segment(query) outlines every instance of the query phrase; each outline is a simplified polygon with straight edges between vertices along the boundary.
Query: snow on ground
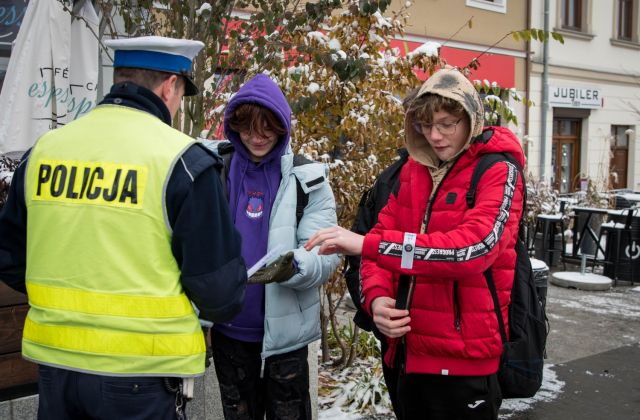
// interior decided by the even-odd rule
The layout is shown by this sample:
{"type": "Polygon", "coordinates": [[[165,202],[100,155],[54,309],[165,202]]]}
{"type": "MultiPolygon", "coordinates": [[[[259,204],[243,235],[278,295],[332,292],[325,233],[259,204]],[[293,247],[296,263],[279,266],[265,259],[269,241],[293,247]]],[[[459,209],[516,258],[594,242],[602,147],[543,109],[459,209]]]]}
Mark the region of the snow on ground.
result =
{"type": "Polygon", "coordinates": [[[337,420],[356,419],[360,417],[354,417],[348,413],[343,412],[340,407],[332,407],[325,410],[320,411],[318,416],[319,420],[337,420]]]}
{"type": "MultiPolygon", "coordinates": [[[[376,370],[373,359],[369,357],[369,361],[357,362],[355,366],[336,374],[332,374],[321,369],[320,377],[321,386],[326,392],[321,392],[319,399],[319,420],[371,420],[394,419],[387,394],[381,404],[376,404],[376,409],[369,410],[364,414],[357,411],[353,406],[346,406],[348,397],[352,393],[349,391],[356,387],[357,379],[376,370]]],[[[543,375],[543,382],[541,388],[534,397],[525,399],[507,399],[502,402],[500,419],[508,419],[518,413],[529,410],[533,405],[539,402],[547,402],[556,399],[561,393],[565,383],[557,378],[556,374],[552,369],[554,365],[545,365],[543,375]]]]}
{"type": "Polygon", "coordinates": [[[352,366],[341,371],[326,365],[321,368],[319,374],[319,420],[393,419],[390,399],[383,381],[381,365],[378,358],[371,356],[365,359],[357,359],[352,366]]]}
{"type": "Polygon", "coordinates": [[[500,419],[507,419],[519,412],[528,411],[536,402],[547,402],[556,399],[562,392],[565,383],[557,378],[557,376],[552,369],[554,365],[544,365],[543,382],[541,387],[534,397],[525,399],[507,399],[502,402],[500,419]]]}
{"type": "Polygon", "coordinates": [[[625,301],[624,295],[617,293],[608,293],[600,295],[583,295],[574,300],[563,299],[559,299],[549,296],[548,301],[556,305],[568,308],[599,314],[613,314],[618,315],[627,319],[640,319],[640,307],[631,302],[625,301]]]}
{"type": "Polygon", "coordinates": [[[570,319],[568,319],[562,316],[555,314],[547,312],[547,316],[549,320],[562,320],[567,323],[574,324],[579,324],[578,321],[570,319]]]}

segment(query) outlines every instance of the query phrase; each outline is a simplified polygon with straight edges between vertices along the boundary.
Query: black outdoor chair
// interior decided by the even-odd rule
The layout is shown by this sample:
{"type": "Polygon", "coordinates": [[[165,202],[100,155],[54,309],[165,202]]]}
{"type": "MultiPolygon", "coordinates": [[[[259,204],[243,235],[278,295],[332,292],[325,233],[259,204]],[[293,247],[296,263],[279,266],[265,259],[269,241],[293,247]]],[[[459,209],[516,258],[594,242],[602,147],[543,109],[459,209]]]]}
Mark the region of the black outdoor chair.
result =
{"type": "Polygon", "coordinates": [[[598,240],[599,244],[605,235],[608,241],[605,248],[605,254],[603,260],[594,259],[594,269],[596,263],[603,264],[606,273],[611,275],[615,287],[617,283],[620,266],[620,264],[626,261],[629,265],[630,275],[629,279],[632,285],[634,284],[634,267],[633,250],[630,250],[628,256],[621,246],[625,237],[629,246],[633,243],[633,219],[636,212],[640,210],[639,208],[623,208],[626,212],[624,219],[624,223],[602,224],[598,240]]]}
{"type": "Polygon", "coordinates": [[[565,245],[564,235],[565,225],[564,221],[565,201],[560,201],[560,213],[553,215],[546,215],[542,214],[537,216],[535,223],[532,237],[534,246],[537,239],[540,238],[540,248],[534,253],[535,257],[545,262],[550,267],[555,266],[561,261],[564,253],[565,245]],[[556,244],[556,236],[561,235],[560,244],[556,244]]]}
{"type": "Polygon", "coordinates": [[[624,209],[632,207],[630,201],[623,197],[619,195],[615,195],[615,209],[624,209]]]}

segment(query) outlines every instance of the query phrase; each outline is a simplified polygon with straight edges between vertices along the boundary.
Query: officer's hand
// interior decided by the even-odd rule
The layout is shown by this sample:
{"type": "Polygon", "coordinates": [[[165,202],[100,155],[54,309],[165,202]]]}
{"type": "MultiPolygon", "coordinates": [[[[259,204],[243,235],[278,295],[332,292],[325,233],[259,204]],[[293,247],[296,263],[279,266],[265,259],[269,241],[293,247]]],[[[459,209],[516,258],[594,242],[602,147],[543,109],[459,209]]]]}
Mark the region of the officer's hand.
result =
{"type": "Polygon", "coordinates": [[[248,284],[265,284],[275,282],[279,283],[287,280],[293,276],[297,271],[293,252],[289,251],[268,265],[260,269],[248,279],[248,284]]]}

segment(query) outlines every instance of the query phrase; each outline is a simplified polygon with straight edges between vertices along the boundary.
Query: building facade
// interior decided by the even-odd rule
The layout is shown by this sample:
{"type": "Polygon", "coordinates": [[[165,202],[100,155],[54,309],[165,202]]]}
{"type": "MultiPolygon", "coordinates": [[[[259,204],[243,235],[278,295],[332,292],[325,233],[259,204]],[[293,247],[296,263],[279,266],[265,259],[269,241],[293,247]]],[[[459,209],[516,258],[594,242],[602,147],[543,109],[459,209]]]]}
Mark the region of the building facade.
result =
{"type": "MultiPolygon", "coordinates": [[[[603,189],[625,188],[640,191],[640,166],[637,162],[640,152],[637,133],[640,128],[640,47],[639,0],[547,0],[549,29],[564,35],[564,45],[554,41],[548,44],[548,68],[546,85],[543,78],[544,65],[542,44],[532,44],[530,84],[534,106],[529,109],[531,126],[529,134],[529,168],[534,175],[548,181],[563,194],[584,188],[586,179],[590,179],[603,189]],[[545,88],[548,94],[548,109],[543,113],[543,95],[545,88]]],[[[545,0],[533,0],[531,4],[531,26],[540,28],[544,26],[545,0]]]]}
{"type": "MultiPolygon", "coordinates": [[[[526,30],[529,26],[529,1],[515,0],[419,0],[411,2],[405,34],[394,42],[404,50],[409,51],[428,41],[434,41],[441,44],[440,55],[451,65],[462,68],[468,65],[474,58],[478,58],[479,66],[470,72],[470,79],[495,83],[505,89],[515,89],[522,98],[528,97],[528,81],[529,66],[527,41],[515,39],[509,34],[514,31],[526,30]]],[[[526,138],[528,125],[526,109],[523,103],[511,100],[510,105],[514,110],[519,123],[509,125],[520,138],[526,138]]],[[[395,11],[399,10],[405,2],[395,0],[390,7],[395,11]]],[[[507,100],[509,96],[504,89],[502,99],[507,100]]]]}
{"type": "MultiPolygon", "coordinates": [[[[474,57],[489,49],[480,59],[480,68],[471,74],[471,79],[494,81],[504,88],[515,88],[520,95],[533,101],[530,107],[510,101],[518,118],[518,124],[509,126],[522,139],[528,159],[527,168],[533,177],[549,182],[562,193],[569,193],[584,188],[586,179],[591,179],[601,189],[627,189],[640,191],[640,164],[635,163],[640,156],[640,142],[636,141],[640,120],[640,0],[547,0],[549,13],[548,30],[560,33],[564,39],[564,44],[554,40],[548,41],[547,78],[543,88],[544,43],[517,41],[511,35],[496,44],[507,33],[529,28],[544,29],[545,0],[421,0],[412,2],[405,35],[398,42],[409,51],[429,40],[442,43],[441,55],[451,64],[462,68],[474,57]],[[548,102],[543,118],[543,94],[546,89],[548,102]],[[472,27],[464,26],[471,17],[472,27]]],[[[393,2],[392,9],[398,10],[403,2],[393,2]]]]}

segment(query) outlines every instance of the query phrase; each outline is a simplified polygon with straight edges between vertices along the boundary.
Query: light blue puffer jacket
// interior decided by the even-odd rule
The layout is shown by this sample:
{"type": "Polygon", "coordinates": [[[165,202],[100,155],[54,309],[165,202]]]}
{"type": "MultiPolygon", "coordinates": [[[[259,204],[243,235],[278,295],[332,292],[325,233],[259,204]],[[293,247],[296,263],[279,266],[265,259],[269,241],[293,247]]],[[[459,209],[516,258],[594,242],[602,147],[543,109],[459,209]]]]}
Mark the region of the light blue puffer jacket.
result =
{"type": "MultiPolygon", "coordinates": [[[[340,259],[337,255],[325,256],[317,255],[317,248],[308,253],[302,246],[316,230],[337,225],[337,220],[335,199],[328,180],[328,170],[326,165],[316,162],[294,167],[292,149],[288,146],[281,159],[282,178],[271,212],[268,245],[268,252],[279,246],[285,247],[283,253],[293,250],[299,272],[286,282],[266,284],[265,289],[265,319],[262,357],[263,361],[270,356],[296,350],[320,338],[320,287],[337,268],[340,259]],[[296,217],[297,191],[295,178],[296,176],[309,199],[299,226],[296,229],[296,217]]],[[[216,153],[223,141],[204,141],[205,145],[216,153]]]]}

